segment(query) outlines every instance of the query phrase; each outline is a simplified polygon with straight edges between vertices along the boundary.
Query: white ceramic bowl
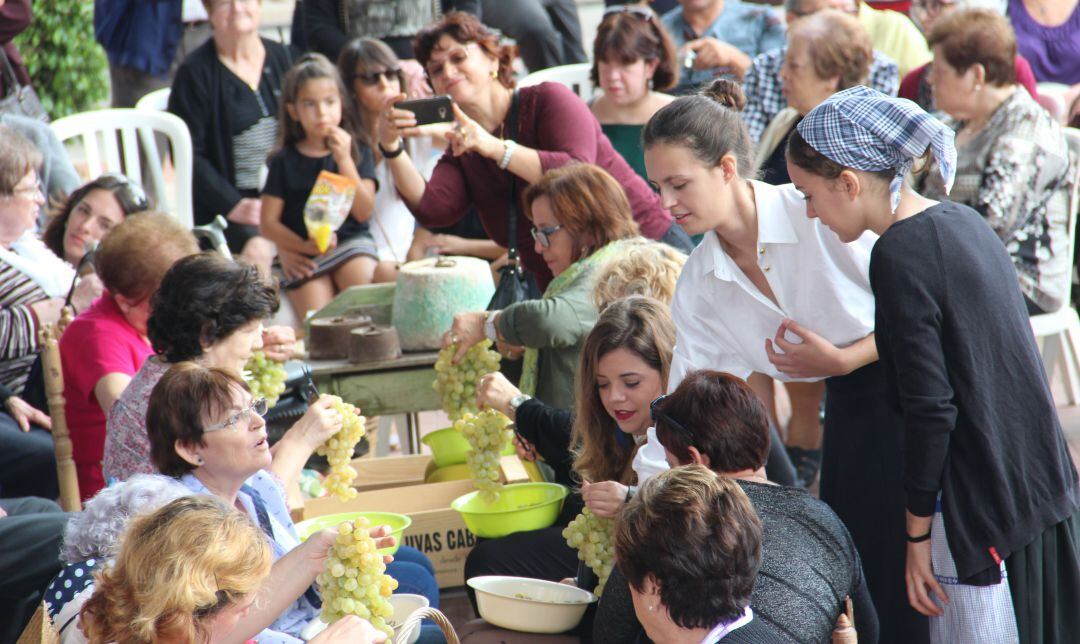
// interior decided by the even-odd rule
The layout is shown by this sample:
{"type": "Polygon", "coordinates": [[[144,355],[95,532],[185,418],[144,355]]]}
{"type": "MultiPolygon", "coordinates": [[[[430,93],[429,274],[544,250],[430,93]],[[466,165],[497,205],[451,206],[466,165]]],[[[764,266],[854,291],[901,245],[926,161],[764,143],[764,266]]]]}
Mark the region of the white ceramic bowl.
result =
{"type": "Polygon", "coordinates": [[[561,633],[577,627],[590,603],[597,601],[597,597],[590,592],[565,584],[529,578],[501,576],[480,576],[468,580],[467,584],[476,591],[476,598],[480,616],[490,624],[511,630],[533,633],[561,633]]]}
{"type": "Polygon", "coordinates": [[[407,642],[401,642],[398,638],[400,627],[415,611],[428,607],[430,603],[426,597],[414,594],[395,594],[390,597],[390,603],[394,610],[394,614],[389,621],[390,625],[395,631],[394,644],[413,644],[418,640],[420,633],[420,628],[415,629],[407,642]]]}

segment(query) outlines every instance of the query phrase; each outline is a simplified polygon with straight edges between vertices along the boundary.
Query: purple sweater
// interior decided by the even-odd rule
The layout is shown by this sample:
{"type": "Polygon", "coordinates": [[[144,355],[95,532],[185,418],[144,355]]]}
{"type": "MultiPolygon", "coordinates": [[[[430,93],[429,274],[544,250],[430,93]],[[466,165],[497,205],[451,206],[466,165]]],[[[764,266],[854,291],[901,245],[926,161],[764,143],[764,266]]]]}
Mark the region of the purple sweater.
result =
{"type": "MultiPolygon", "coordinates": [[[[537,150],[544,172],[575,162],[592,163],[605,169],[623,186],[642,235],[659,240],[673,224],[670,214],[661,207],[659,198],[614,149],[586,104],[569,89],[560,84],[549,82],[519,89],[518,133],[506,135],[522,145],[537,150]]],[[[508,241],[507,207],[510,202],[511,172],[499,169],[496,162],[474,153],[455,158],[448,150],[437,164],[419,205],[412,211],[421,225],[431,227],[447,227],[460,220],[471,206],[475,206],[486,231],[492,240],[505,247],[508,241]]],[[[524,266],[537,277],[540,288],[544,289],[552,277],[545,263],[535,251],[529,230],[531,225],[519,209],[517,244],[524,266]]],[[[519,178],[517,182],[518,200],[528,184],[519,178]]]]}
{"type": "Polygon", "coordinates": [[[1038,23],[1027,10],[1022,0],[1008,0],[1008,14],[1016,35],[1018,53],[1028,60],[1038,82],[1054,82],[1069,85],[1080,83],[1080,4],[1075,8],[1067,20],[1061,25],[1050,27],[1038,23]]]}

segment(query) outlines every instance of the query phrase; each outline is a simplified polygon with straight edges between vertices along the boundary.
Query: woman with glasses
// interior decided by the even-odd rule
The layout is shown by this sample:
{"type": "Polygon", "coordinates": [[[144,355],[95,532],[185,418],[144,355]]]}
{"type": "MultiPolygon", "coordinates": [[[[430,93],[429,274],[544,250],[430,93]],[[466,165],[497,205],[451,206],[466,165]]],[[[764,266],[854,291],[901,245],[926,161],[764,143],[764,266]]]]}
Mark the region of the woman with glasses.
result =
{"type": "MultiPolygon", "coordinates": [[[[418,34],[413,47],[437,94],[448,94],[454,101],[455,128],[450,134],[451,146],[437,164],[429,182],[425,179],[404,149],[402,137],[418,135],[414,114],[387,105],[380,128],[380,146],[393,174],[395,186],[422,226],[448,226],[462,219],[474,205],[490,238],[507,248],[510,215],[518,210],[518,197],[549,170],[579,161],[603,167],[625,190],[633,217],[645,237],[660,239],[687,251],[692,243],[672,222],[654,193],[613,148],[585,104],[565,86],[551,82],[515,90],[512,70],[513,48],[499,45],[496,37],[474,17],[454,11],[418,34]]],[[[528,223],[519,211],[515,221],[517,246],[524,267],[534,275],[542,291],[555,275],[529,240],[528,223]]]]}
{"type": "Polygon", "coordinates": [[[278,131],[278,102],[284,76],[292,64],[294,56],[288,47],[260,36],[262,0],[203,0],[212,30],[212,38],[190,54],[178,70],[169,95],[168,109],[185,121],[191,133],[195,156],[194,173],[194,218],[197,225],[208,224],[219,214],[230,222],[225,234],[231,252],[246,258],[268,275],[275,252],[273,245],[259,234],[261,205],[259,197],[268,155],[273,148],[278,131]]]}
{"type": "Polygon", "coordinates": [[[593,284],[600,266],[619,253],[619,241],[636,236],[638,231],[622,188],[612,176],[596,165],[574,164],[550,171],[524,191],[525,215],[532,224],[533,250],[554,276],[541,299],[518,302],[501,311],[460,313],[456,315],[452,327],[444,336],[444,346],[457,346],[455,361],[460,359],[470,347],[488,338],[498,343],[505,356],[521,355],[518,349],[525,348],[520,389],[561,410],[574,407],[573,381],[582,343],[598,317],[592,297],[593,284]]]}
{"type": "MultiPolygon", "coordinates": [[[[253,399],[243,379],[231,369],[204,366],[195,362],[180,362],[170,367],[152,391],[147,411],[147,422],[151,459],[156,469],[165,475],[175,477],[193,493],[216,496],[231,507],[237,507],[254,520],[268,538],[274,561],[278,561],[301,545],[290,515],[284,488],[276,471],[263,417],[267,409],[265,399],[253,399]]],[[[261,642],[298,644],[300,634],[319,614],[321,599],[311,577],[303,577],[304,584],[289,596],[296,597],[256,639],[261,642]]],[[[426,595],[435,607],[438,603],[438,591],[430,562],[417,551],[401,547],[385,572],[400,582],[397,592],[426,595]]],[[[290,465],[297,473],[305,462],[299,459],[290,465]]],[[[296,583],[296,579],[286,579],[285,583],[296,583]]]]}

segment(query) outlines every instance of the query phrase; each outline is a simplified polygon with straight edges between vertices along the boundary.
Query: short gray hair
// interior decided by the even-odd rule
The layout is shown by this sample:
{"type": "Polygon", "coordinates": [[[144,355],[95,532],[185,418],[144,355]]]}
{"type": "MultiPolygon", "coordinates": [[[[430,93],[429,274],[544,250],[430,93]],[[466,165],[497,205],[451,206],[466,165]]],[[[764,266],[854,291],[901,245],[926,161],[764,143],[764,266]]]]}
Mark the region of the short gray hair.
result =
{"type": "Polygon", "coordinates": [[[178,498],[190,495],[191,491],[173,478],[161,475],[138,474],[125,481],[103,489],[85,504],[82,512],[73,515],[66,526],[61,558],[67,563],[82,562],[92,558],[109,560],[114,557],[120,546],[120,538],[131,519],[137,515],[152,512],[178,498]]]}
{"type": "Polygon", "coordinates": [[[13,195],[16,186],[29,172],[41,166],[42,160],[41,154],[30,140],[14,129],[4,125],[0,125],[0,196],[13,195]]]}

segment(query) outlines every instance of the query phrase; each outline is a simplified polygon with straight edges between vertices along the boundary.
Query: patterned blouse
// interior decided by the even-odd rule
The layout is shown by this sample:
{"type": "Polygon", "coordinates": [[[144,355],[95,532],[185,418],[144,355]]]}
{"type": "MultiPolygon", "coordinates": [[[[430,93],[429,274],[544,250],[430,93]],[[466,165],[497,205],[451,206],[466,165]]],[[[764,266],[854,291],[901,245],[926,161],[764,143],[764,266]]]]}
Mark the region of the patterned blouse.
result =
{"type": "Polygon", "coordinates": [[[155,356],[144,361],[143,365],[110,410],[107,417],[106,434],[103,462],[103,474],[107,483],[112,479],[123,481],[138,473],[152,474],[157,473],[150,456],[150,448],[146,425],[147,407],[152,390],[171,365],[155,356]]]}
{"type": "MultiPolygon", "coordinates": [[[[1068,146],[1061,128],[1031,96],[1017,85],[1017,90],[997,110],[980,133],[957,149],[958,161],[954,186],[947,198],[969,206],[980,212],[1002,240],[1013,260],[1023,294],[1043,312],[1053,312],[1063,305],[1071,274],[1069,262],[1068,212],[1072,183],[1068,146]]],[[[916,183],[918,191],[929,198],[946,199],[939,172],[935,170],[923,175],[916,183]]],[[[959,133],[965,123],[946,118],[947,123],[959,133]]]]}
{"type": "Polygon", "coordinates": [[[12,265],[0,260],[0,383],[10,389],[17,395],[22,392],[38,350],[37,319],[28,305],[49,298],[37,283],[12,265]]]}

